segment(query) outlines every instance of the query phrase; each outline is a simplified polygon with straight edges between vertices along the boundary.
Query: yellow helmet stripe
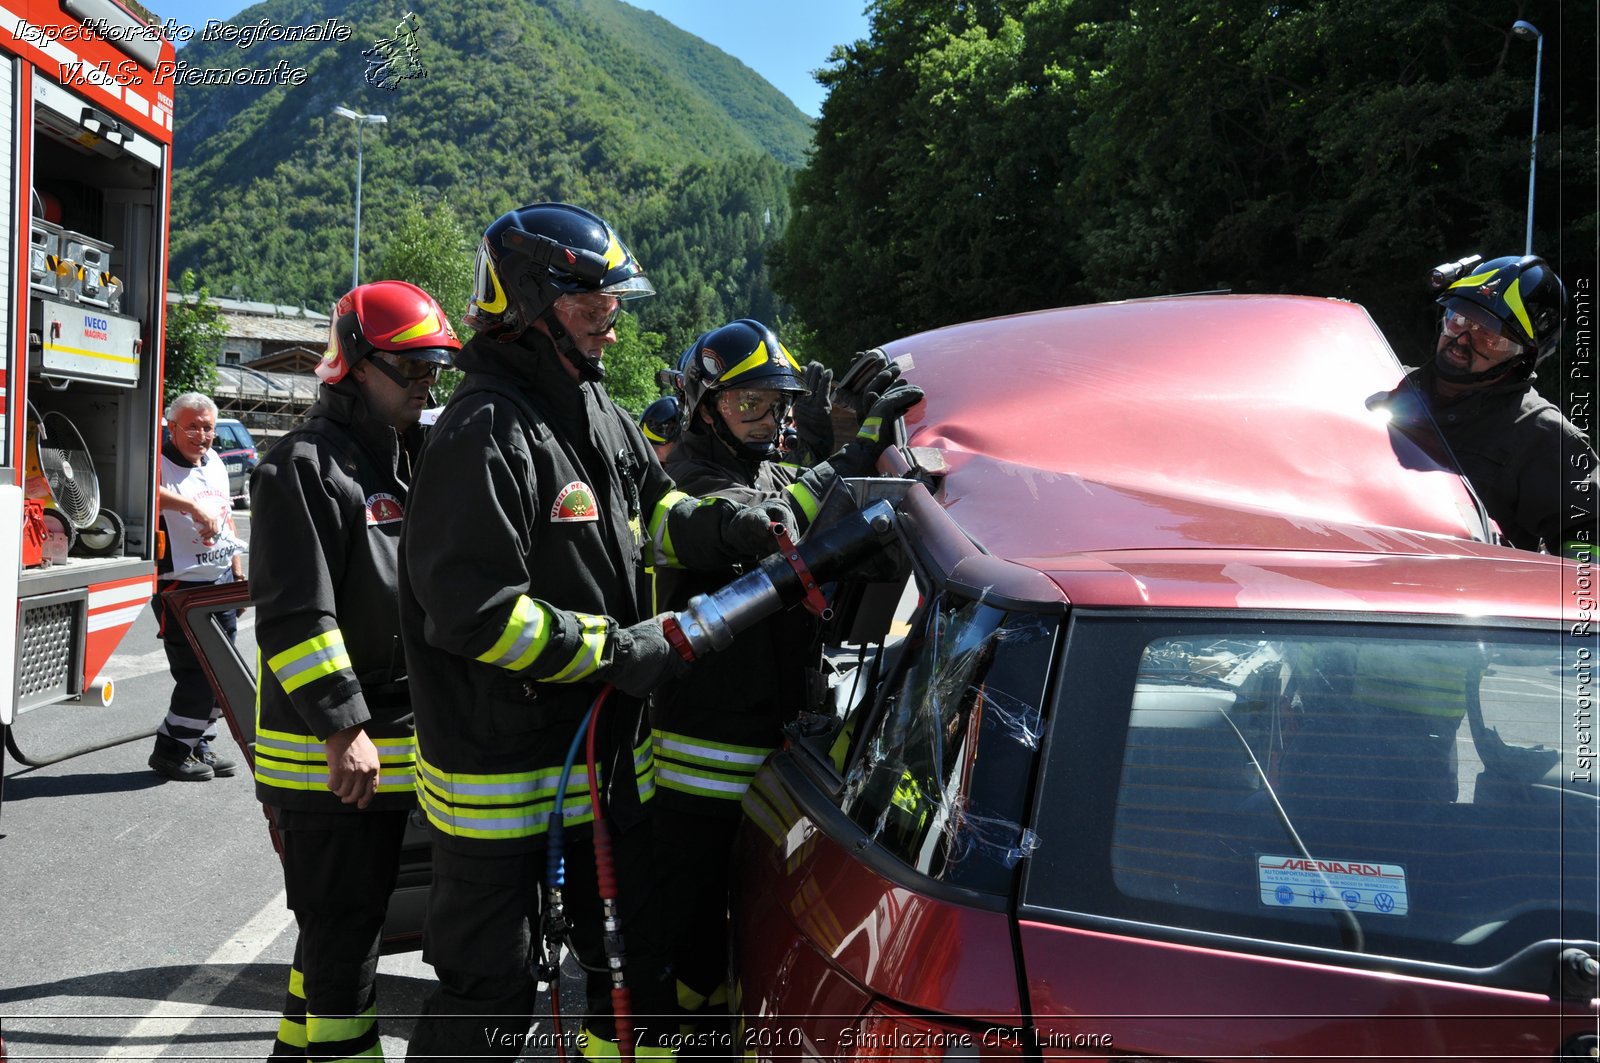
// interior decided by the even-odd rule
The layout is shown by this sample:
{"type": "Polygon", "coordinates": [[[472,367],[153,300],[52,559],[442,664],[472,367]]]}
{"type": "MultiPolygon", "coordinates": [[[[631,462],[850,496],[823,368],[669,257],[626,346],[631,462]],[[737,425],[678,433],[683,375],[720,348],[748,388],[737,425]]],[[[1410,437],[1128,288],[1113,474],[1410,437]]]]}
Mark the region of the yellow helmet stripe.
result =
{"type": "Polygon", "coordinates": [[[605,254],[605,258],[608,269],[614,269],[623,264],[627,256],[621,245],[615,233],[608,229],[608,244],[605,254]]]}
{"type": "Polygon", "coordinates": [[[1536,342],[1538,341],[1520,295],[1520,275],[1508,288],[1503,296],[1504,301],[1514,314],[1528,337],[1536,342]]]}
{"type": "Polygon", "coordinates": [[[1450,286],[1451,289],[1486,283],[1499,272],[1498,268],[1459,279],[1450,286]]]}
{"type": "Polygon", "coordinates": [[[400,343],[441,331],[438,317],[431,309],[423,318],[411,326],[391,336],[389,342],[400,343]]]}
{"type": "Polygon", "coordinates": [[[798,372],[802,371],[797,361],[780,340],[779,345],[779,350],[784,359],[792,368],[798,372]]]}
{"type": "Polygon", "coordinates": [[[492,261],[486,261],[484,267],[488,280],[493,291],[493,296],[489,302],[485,302],[481,299],[477,300],[478,306],[488,313],[503,313],[507,306],[507,299],[498,277],[492,261]]]}
{"type": "Polygon", "coordinates": [[[731,381],[739,375],[766,363],[769,359],[769,353],[764,342],[759,343],[755,351],[719,377],[720,381],[731,381]]]}

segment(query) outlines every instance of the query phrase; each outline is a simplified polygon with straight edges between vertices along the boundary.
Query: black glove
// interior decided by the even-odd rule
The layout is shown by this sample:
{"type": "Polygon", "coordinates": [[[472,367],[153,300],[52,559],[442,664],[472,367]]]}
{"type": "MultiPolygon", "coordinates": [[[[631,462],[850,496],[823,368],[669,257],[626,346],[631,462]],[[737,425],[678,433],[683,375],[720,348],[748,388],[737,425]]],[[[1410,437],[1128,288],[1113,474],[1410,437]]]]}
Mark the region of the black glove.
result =
{"type": "Polygon", "coordinates": [[[840,380],[834,401],[856,412],[858,424],[875,403],[899,378],[901,370],[898,364],[889,362],[883,351],[876,349],[860,354],[840,380]]]}
{"type": "Polygon", "coordinates": [[[828,462],[839,475],[847,477],[873,476],[876,471],[877,460],[893,439],[890,425],[923,398],[923,390],[909,382],[897,381],[874,402],[862,422],[856,438],[833,455],[828,462]]]}
{"type": "Polygon", "coordinates": [[[742,508],[734,513],[724,528],[723,543],[737,561],[759,560],[776,551],[779,546],[770,526],[774,523],[783,523],[793,536],[797,530],[792,512],[781,502],[773,500],[742,508]]]}
{"type": "Polygon", "coordinates": [[[598,674],[625,693],[638,698],[645,698],[666,682],[687,672],[689,666],[667,640],[663,625],[666,613],[613,632],[610,640],[611,660],[598,674]]]}
{"type": "Polygon", "coordinates": [[[815,360],[806,366],[802,379],[809,392],[794,404],[794,422],[802,444],[814,455],[820,456],[832,451],[834,433],[831,414],[832,405],[831,396],[833,371],[815,360]]]}

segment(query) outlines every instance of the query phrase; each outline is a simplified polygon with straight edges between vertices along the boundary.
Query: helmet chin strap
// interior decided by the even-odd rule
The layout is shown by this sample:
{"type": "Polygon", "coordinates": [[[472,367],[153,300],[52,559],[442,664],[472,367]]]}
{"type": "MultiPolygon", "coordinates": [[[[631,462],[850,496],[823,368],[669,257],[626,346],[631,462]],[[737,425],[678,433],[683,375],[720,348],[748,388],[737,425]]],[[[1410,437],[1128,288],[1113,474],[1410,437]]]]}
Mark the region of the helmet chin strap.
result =
{"type": "Polygon", "coordinates": [[[598,382],[604,378],[604,368],[600,361],[589,359],[577,346],[572,337],[558,319],[552,303],[541,315],[558,353],[576,368],[581,381],[598,382]]]}

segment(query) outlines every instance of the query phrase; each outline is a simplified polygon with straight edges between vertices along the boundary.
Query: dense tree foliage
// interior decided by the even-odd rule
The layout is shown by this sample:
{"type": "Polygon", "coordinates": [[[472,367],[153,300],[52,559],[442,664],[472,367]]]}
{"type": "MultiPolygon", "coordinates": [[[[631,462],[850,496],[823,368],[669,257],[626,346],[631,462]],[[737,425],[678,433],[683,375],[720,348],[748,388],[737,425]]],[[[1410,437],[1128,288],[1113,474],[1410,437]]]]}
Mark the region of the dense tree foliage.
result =
{"type": "Polygon", "coordinates": [[[613,400],[636,417],[660,394],[655,380],[657,371],[663,364],[663,337],[658,333],[643,331],[637,318],[625,313],[618,317],[617,327],[618,343],[607,349],[604,359],[606,390],[613,400]]]}
{"type": "Polygon", "coordinates": [[[674,357],[702,332],[736,318],[753,317],[773,325],[789,311],[772,292],[766,256],[769,248],[781,235],[789,218],[788,195],[789,171],[769,155],[747,155],[722,164],[696,164],[688,167],[618,223],[659,294],[636,304],[642,325],[665,336],[665,350],[674,357]]]}
{"type": "Polygon", "coordinates": [[[1108,0],[875,0],[869,39],[835,50],[813,156],[795,180],[793,220],[776,257],[776,284],[835,356],[917,330],[981,316],[1087,301],[1222,287],[1341,296],[1366,304],[1402,355],[1425,341],[1434,317],[1424,280],[1431,265],[1476,251],[1493,256],[1522,250],[1534,52],[1508,32],[1517,17],[1534,21],[1546,34],[1535,247],[1567,274],[1591,273],[1595,229],[1594,19],[1564,19],[1554,1],[1424,0],[1400,7],[1371,0],[1156,0],[1133,7],[1108,0]]]}
{"type": "Polygon", "coordinates": [[[448,202],[436,202],[430,209],[416,197],[396,218],[394,231],[383,246],[376,270],[363,280],[403,280],[417,285],[436,299],[458,333],[463,335],[463,319],[471,294],[473,259],[476,243],[463,226],[448,202]]]}

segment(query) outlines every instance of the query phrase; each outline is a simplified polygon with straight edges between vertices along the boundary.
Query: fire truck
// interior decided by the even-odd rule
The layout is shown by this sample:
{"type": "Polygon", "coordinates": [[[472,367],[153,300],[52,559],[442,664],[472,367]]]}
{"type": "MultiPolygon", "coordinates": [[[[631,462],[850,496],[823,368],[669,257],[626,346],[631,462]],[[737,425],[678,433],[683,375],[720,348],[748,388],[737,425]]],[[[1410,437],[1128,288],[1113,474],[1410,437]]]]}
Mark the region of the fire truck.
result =
{"type": "Polygon", "coordinates": [[[0,0],[0,318],[0,670],[0,725],[10,728],[17,713],[66,700],[109,704],[113,689],[101,670],[153,592],[158,544],[156,511],[173,101],[159,73],[173,69],[174,50],[157,25],[111,0],[0,0]]]}

